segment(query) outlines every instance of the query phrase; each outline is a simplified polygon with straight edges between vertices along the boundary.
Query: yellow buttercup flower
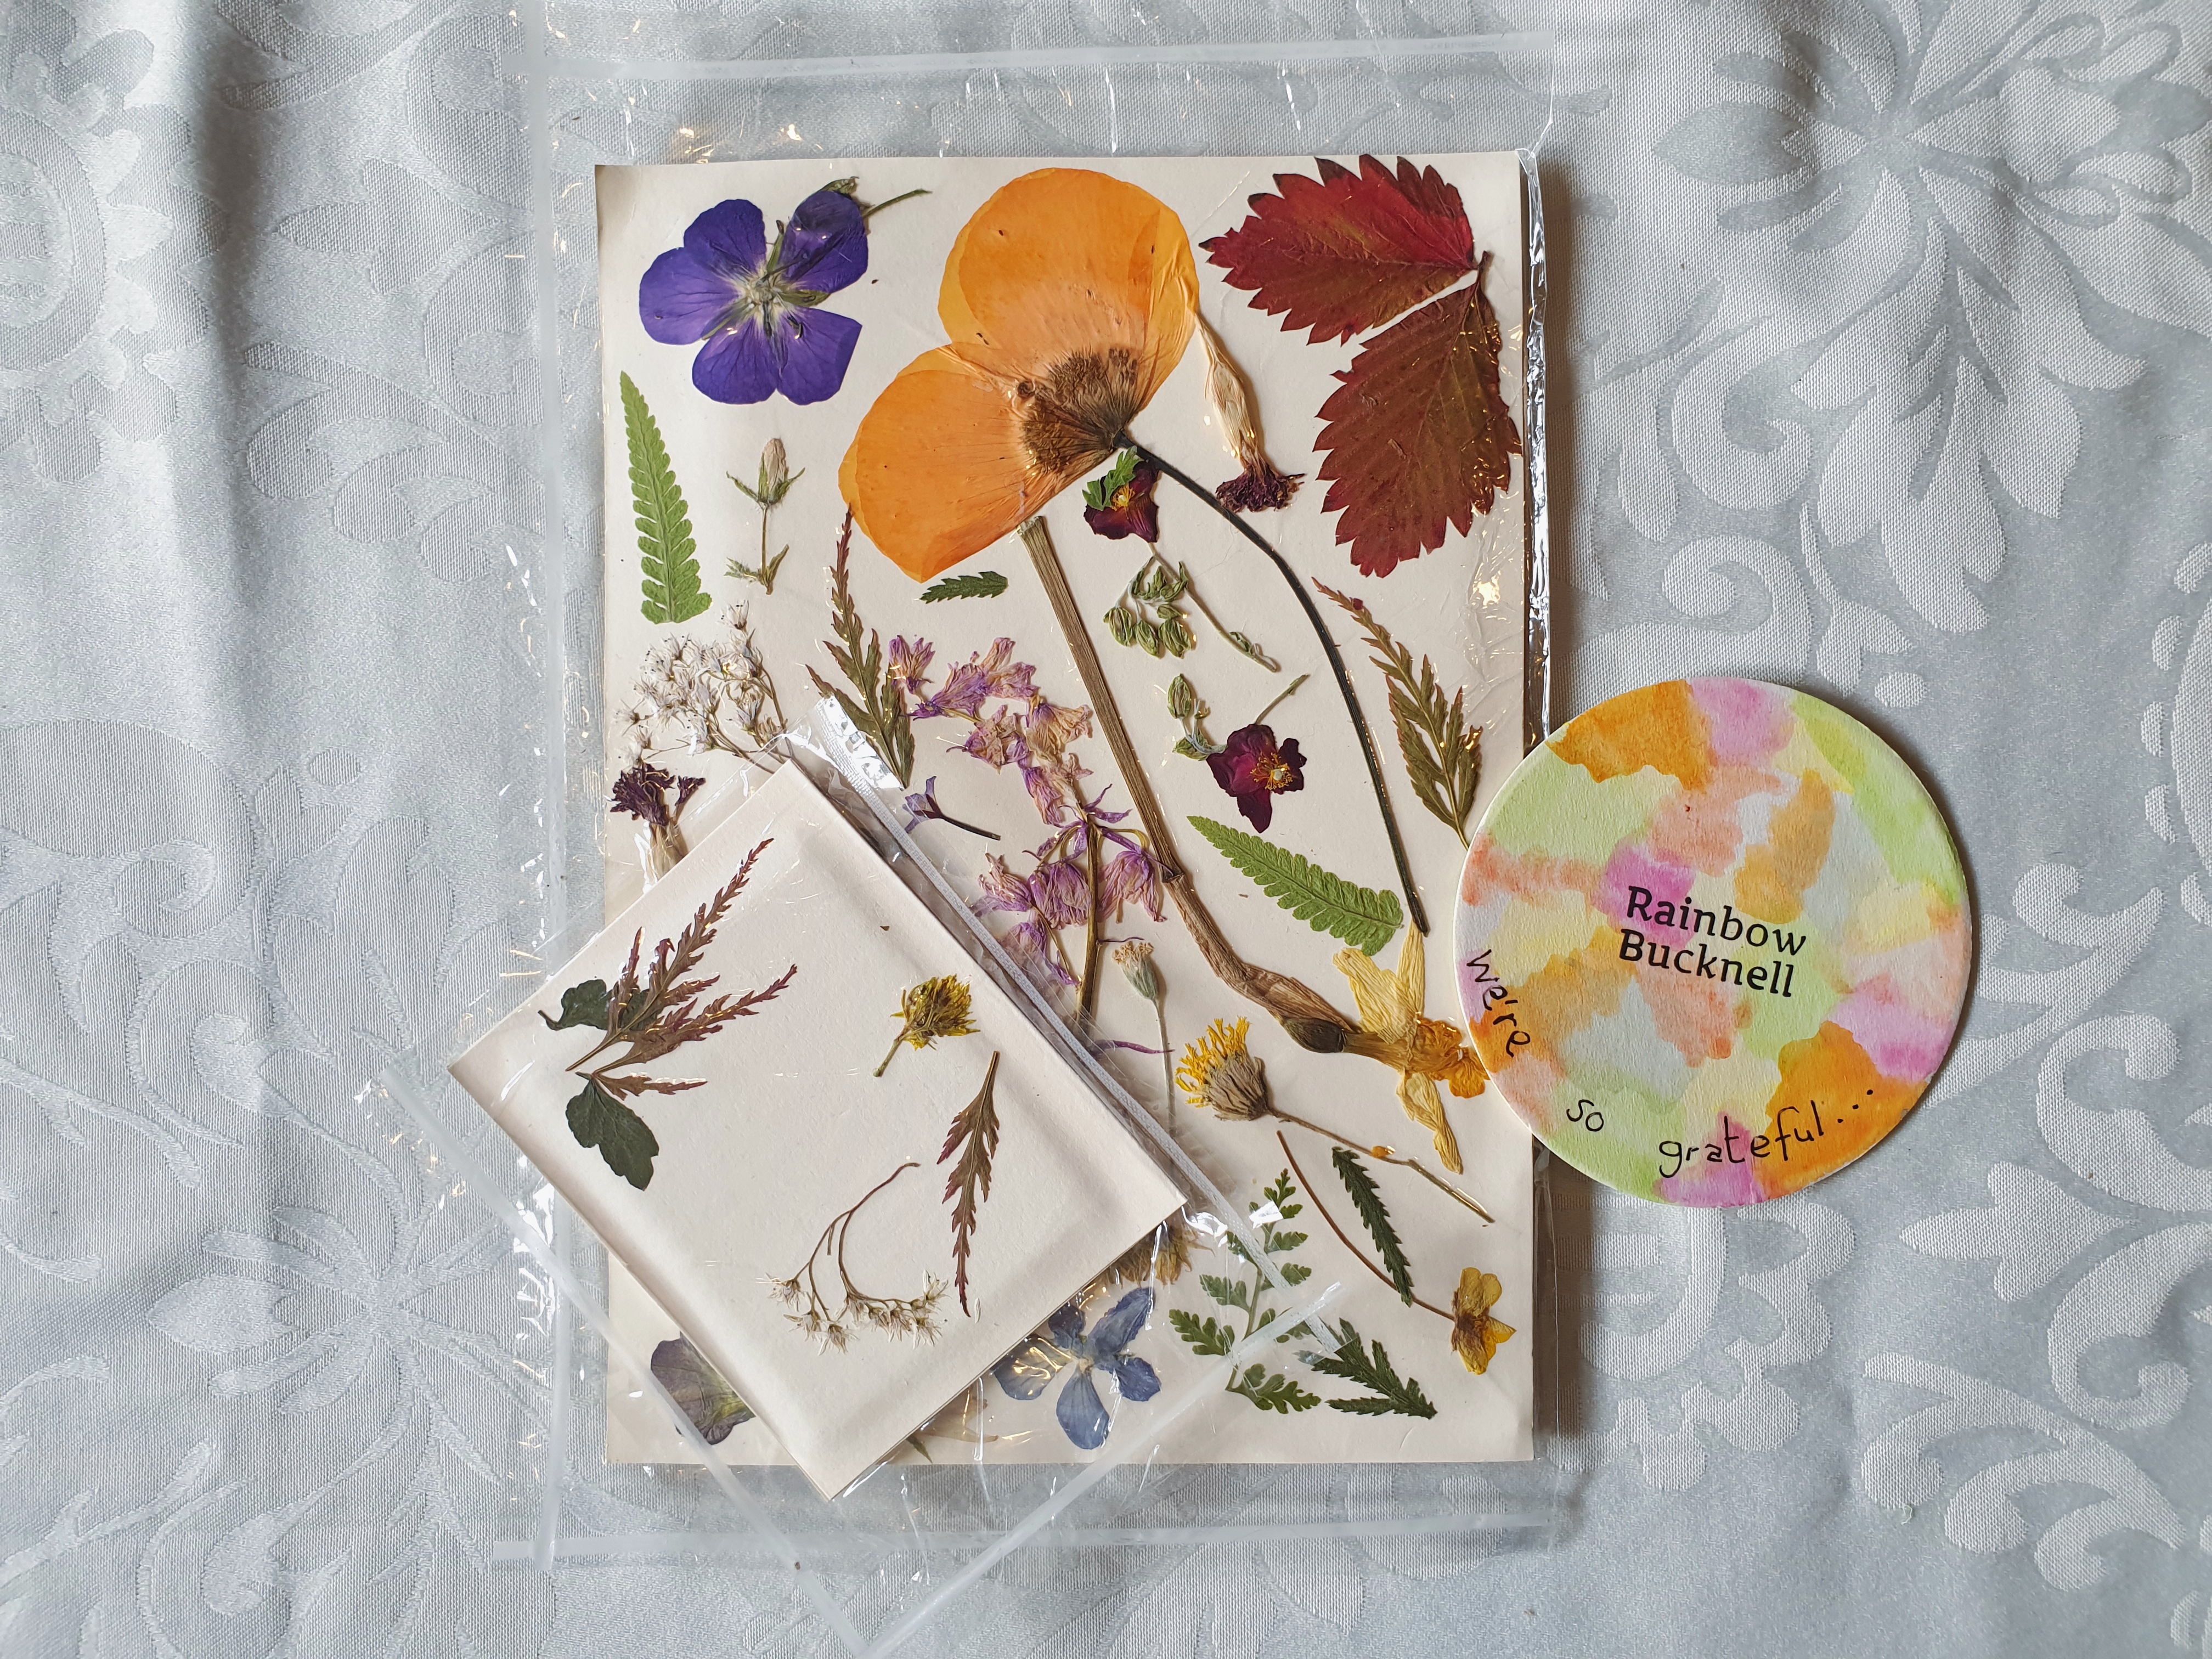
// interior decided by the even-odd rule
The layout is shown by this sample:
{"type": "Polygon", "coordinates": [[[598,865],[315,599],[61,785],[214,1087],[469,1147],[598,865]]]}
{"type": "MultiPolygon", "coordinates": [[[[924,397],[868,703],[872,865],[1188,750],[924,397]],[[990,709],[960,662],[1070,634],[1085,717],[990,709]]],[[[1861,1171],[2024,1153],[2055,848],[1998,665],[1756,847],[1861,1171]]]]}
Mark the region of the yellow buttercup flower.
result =
{"type": "Polygon", "coordinates": [[[1502,1284],[1497,1276],[1470,1267],[1463,1271],[1453,1299],[1454,1320],[1450,1340],[1452,1346],[1469,1372],[1484,1374],[1499,1346],[1515,1334],[1515,1328],[1495,1318],[1489,1311],[1502,1297],[1502,1284]]]}
{"type": "Polygon", "coordinates": [[[1368,955],[1351,948],[1338,952],[1333,961],[1350,982],[1361,1029],[1347,1036],[1345,1050],[1382,1060],[1400,1073],[1397,1096],[1408,1117],[1431,1131],[1437,1154],[1448,1170],[1459,1173],[1465,1168],[1436,1085],[1446,1082],[1455,1096],[1469,1098],[1482,1091],[1487,1075],[1479,1059],[1461,1039],[1457,1026],[1425,1016],[1425,961],[1422,936],[1410,927],[1405,932],[1395,972],[1385,973],[1368,955]]]}

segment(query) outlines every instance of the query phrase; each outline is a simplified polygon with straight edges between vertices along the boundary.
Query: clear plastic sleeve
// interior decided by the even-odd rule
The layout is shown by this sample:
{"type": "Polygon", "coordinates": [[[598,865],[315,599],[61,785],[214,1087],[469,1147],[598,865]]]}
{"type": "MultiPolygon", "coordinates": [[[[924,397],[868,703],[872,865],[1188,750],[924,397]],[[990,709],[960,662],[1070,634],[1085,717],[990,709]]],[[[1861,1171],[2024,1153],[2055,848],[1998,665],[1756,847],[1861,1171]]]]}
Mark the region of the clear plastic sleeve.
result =
{"type": "MultiPolygon", "coordinates": [[[[790,155],[1100,155],[1519,150],[1525,188],[1526,613],[1486,615],[1472,592],[1478,637],[1521,635],[1527,746],[1540,738],[1549,702],[1548,489],[1544,462],[1544,228],[1535,159],[1550,113],[1550,40],[1540,34],[1245,42],[1106,36],[1060,13],[954,14],[939,6],[781,9],[773,23],[558,4],[519,14],[514,51],[531,107],[544,548],[516,574],[538,707],[510,717],[520,790],[542,800],[536,935],[448,1031],[388,1069],[362,1098],[392,1141],[444,1176],[451,1202],[484,1206],[512,1236],[519,1313],[512,1358],[536,1404],[501,1468],[513,1520],[494,1559],[550,1571],[611,1557],[670,1556],[696,1574],[732,1573],[756,1609],[782,1583],[821,1641],[859,1654],[890,1651],[987,1575],[1012,1597],[1049,1595],[1054,1573],[1009,1562],[1016,1553],[1184,1548],[1207,1542],[1335,1539],[1382,1559],[1543,1546],[1563,1523],[1567,1498],[1540,1437],[1557,1419],[1557,1298],[1539,1153],[1536,1352],[1539,1460],[1522,1465],[1177,1465],[1174,1424],[1221,1387],[1243,1349],[1153,1402],[1086,1462],[1018,1465],[953,1457],[895,1459],[835,1501],[821,1500],[793,1469],[726,1466],[614,1325],[605,1249],[446,1073],[445,1066],[560,967],[599,926],[603,862],[611,837],[629,837],[606,817],[599,644],[602,450],[592,174],[597,165],[790,155]],[[611,1382],[658,1405],[692,1463],[608,1462],[602,1401],[611,1382]]],[[[1068,1030],[907,831],[866,751],[824,703],[803,724],[798,761],[1096,1091],[1174,1174],[1200,1229],[1243,1231],[1246,1218],[1068,1030]]],[[[1324,1323],[1340,1286],[1277,1281],[1286,1318],[1324,1323]]]]}

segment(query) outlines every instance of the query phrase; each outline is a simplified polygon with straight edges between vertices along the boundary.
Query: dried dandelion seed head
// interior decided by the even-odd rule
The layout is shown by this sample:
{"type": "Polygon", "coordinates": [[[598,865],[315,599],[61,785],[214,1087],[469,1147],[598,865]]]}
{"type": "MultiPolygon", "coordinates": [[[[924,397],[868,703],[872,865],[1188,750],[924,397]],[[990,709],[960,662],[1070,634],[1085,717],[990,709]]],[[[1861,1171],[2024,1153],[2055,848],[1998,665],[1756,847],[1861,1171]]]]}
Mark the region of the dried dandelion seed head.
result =
{"type": "Polygon", "coordinates": [[[1274,1112],[1262,1061],[1248,1051],[1249,1019],[1240,1019],[1233,1025],[1216,1019],[1203,1039],[1188,1046],[1175,1078],[1194,1107],[1209,1110],[1224,1121],[1249,1121],[1272,1115],[1274,1112]]]}
{"type": "Polygon", "coordinates": [[[1152,960],[1155,947],[1143,939],[1129,939],[1115,945],[1111,953],[1113,959],[1138,994],[1149,1003],[1158,1004],[1163,994],[1163,988],[1152,960]]]}
{"type": "Polygon", "coordinates": [[[1223,505],[1241,512],[1274,510],[1287,505],[1304,475],[1285,475],[1267,458],[1252,387],[1216,332],[1200,316],[1197,324],[1205,352],[1205,394],[1220,424],[1221,438],[1242,468],[1238,476],[1216,487],[1215,496],[1223,505]]]}

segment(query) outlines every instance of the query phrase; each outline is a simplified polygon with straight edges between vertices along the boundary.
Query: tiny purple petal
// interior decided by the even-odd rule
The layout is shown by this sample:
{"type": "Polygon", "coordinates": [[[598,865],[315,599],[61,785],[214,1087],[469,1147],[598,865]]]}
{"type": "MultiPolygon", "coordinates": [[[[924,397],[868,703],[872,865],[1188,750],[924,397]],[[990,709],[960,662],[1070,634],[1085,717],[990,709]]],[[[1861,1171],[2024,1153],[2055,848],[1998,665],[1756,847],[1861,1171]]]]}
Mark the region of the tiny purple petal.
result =
{"type": "Polygon", "coordinates": [[[864,211],[851,196],[824,188],[805,198],[793,212],[784,233],[780,258],[781,276],[793,287],[824,294],[837,291],[858,280],[868,269],[868,248],[864,211]]]}
{"type": "Polygon", "coordinates": [[[679,247],[660,254],[641,279],[639,301],[641,321],[650,337],[661,343],[688,344],[702,340],[735,301],[735,290],[730,282],[702,267],[686,250],[679,247]]]}
{"type": "Polygon", "coordinates": [[[1101,1358],[1097,1364],[1114,1376],[1122,1399],[1133,1402],[1143,1402],[1156,1397],[1160,1391],[1161,1382],[1153,1367],[1143,1358],[1125,1354],[1110,1360],[1101,1358]]]}
{"type": "Polygon", "coordinates": [[[1089,921],[1091,901],[1088,880],[1084,872],[1071,861],[1064,860],[1042,865],[1029,878],[1036,912],[1047,926],[1054,929],[1073,927],[1089,921]]]}
{"type": "Polygon", "coordinates": [[[683,246],[702,270],[728,280],[758,275],[767,259],[767,244],[763,215],[757,206],[747,200],[732,198],[702,212],[686,229],[683,246]]]}
{"type": "Polygon", "coordinates": [[[1140,1286],[1126,1293],[1093,1327],[1089,1340],[1091,1354],[1100,1361],[1119,1355],[1144,1328],[1154,1303],[1154,1291],[1149,1286],[1140,1286]]]}
{"type": "Polygon", "coordinates": [[[1083,1450],[1095,1450],[1104,1443],[1112,1423],[1087,1369],[1079,1369],[1063,1388],[1056,1408],[1056,1419],[1072,1443],[1083,1450]]]}

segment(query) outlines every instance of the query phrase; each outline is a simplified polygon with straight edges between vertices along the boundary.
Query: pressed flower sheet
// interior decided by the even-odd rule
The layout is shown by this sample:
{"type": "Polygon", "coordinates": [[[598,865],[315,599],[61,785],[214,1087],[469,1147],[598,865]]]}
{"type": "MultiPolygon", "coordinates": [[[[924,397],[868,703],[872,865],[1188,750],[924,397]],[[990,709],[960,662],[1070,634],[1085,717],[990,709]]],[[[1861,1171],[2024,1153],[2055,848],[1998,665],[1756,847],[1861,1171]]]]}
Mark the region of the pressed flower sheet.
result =
{"type": "MultiPolygon", "coordinates": [[[[1437,520],[1439,546],[1357,563],[1320,441],[1359,354],[1409,318],[1359,318],[1348,340],[1285,328],[1205,245],[1245,223],[1278,174],[1318,178],[1316,157],[1156,161],[830,161],[601,170],[599,179],[608,501],[605,676],[611,778],[637,757],[626,725],[647,653],[686,636],[722,650],[732,601],[793,724],[828,690],[845,694],[864,732],[878,711],[844,669],[826,573],[843,538],[856,653],[877,641],[877,690],[902,687],[909,715],[884,744],[921,845],[1073,1016],[1087,977],[1106,1064],[1164,1119],[1169,1073],[1216,1021],[1242,1019],[1284,1119],[1224,1120],[1176,1090],[1175,1133],[1240,1205],[1266,1206],[1286,1179],[1304,1212],[1276,1231],[1300,1241],[1276,1259],[1352,1286],[1351,1322],[1437,1406],[1432,1419],[1331,1407],[1359,1392],[1302,1362],[1306,1340],[1279,1346],[1264,1378],[1304,1392],[1295,1410],[1237,1396],[1180,1427],[1162,1455],[1200,1462],[1525,1457],[1532,1413],[1528,1138],[1467,1068],[1447,939],[1462,836],[1518,756],[1524,721],[1525,481],[1517,455],[1487,512],[1437,520]],[[1207,488],[1224,482],[1322,610],[1364,715],[1431,934],[1406,971],[1407,907],[1356,734],[1310,618],[1277,570],[1216,509],[1126,451],[1014,501],[1041,519],[1183,868],[1239,956],[1310,987],[1364,1029],[1347,1053],[1312,1054],[1214,973],[1141,853],[1152,846],[1029,547],[1009,534],[963,557],[938,537],[989,482],[962,431],[944,423],[897,425],[897,512],[854,483],[854,436],[907,368],[953,340],[942,305],[949,259],[966,272],[962,304],[989,309],[1030,279],[955,252],[1025,179],[1104,174],[1164,206],[1188,245],[1195,315],[1127,429],[1148,453],[1207,488]],[[865,214],[866,270],[819,303],[860,326],[837,389],[813,401],[720,402],[693,381],[697,346],[657,342],[641,320],[641,280],[700,216],[732,199],[755,202],[773,227],[836,180],[865,214]],[[684,627],[647,622],[619,377],[629,375],[651,409],[683,489],[711,613],[684,627]],[[1408,772],[1372,632],[1313,584],[1358,599],[1398,648],[1433,665],[1438,738],[1479,729],[1483,768],[1408,772]],[[1419,1293],[1412,1304],[1373,1275],[1378,1253],[1322,1134],[1347,1138],[1375,1180],[1419,1293]],[[1520,1332],[1474,1374],[1453,1346],[1455,1291],[1468,1270],[1498,1279],[1497,1319],[1520,1332]],[[1087,970],[1084,839],[1049,807],[1085,799],[1110,905],[1087,970]],[[1288,496],[1238,449],[1237,397],[1207,391],[1224,358],[1240,376],[1268,467],[1304,479],[1288,496]],[[1139,936],[1152,947],[1157,1006],[1113,963],[1112,945],[1139,936]],[[793,481],[764,526],[756,486],[770,442],[781,444],[793,481]],[[788,545],[772,591],[730,567],[759,568],[788,545]],[[1434,1182],[1449,1182],[1495,1219],[1486,1225],[1434,1182]],[[1374,952],[1352,973],[1335,959],[1354,943],[1374,952]],[[1266,842],[1228,842],[1193,818],[1266,842]],[[1008,735],[1039,738],[1025,764],[1008,735]]],[[[1468,234],[1417,272],[1427,299],[1469,312],[1474,287],[1499,324],[1498,399],[1523,428],[1522,179],[1514,156],[1408,157],[1413,174],[1455,191],[1468,234]]],[[[1207,1357],[1182,1330],[1252,1315],[1213,1294],[1250,1267],[1203,1236],[1130,1346],[1169,1381],[1207,1357]]],[[[1032,1461],[1079,1455],[1053,1416],[1060,1382],[1029,1401],[990,1379],[980,1387],[985,1457],[1032,1461]]],[[[683,753],[678,720],[649,741],[655,764],[707,780],[683,820],[694,842],[762,773],[727,750],[683,753]]],[[[618,1392],[610,1401],[609,1456],[663,1461],[684,1455],[676,1437],[618,1392]]],[[[645,1351],[675,1331],[616,1271],[613,1310],[645,1351]]],[[[645,878],[627,834],[609,836],[611,903],[645,878]]],[[[721,1448],[740,1462],[773,1458],[769,1436],[746,1423],[721,1448]]],[[[1087,1331],[1127,1293],[1118,1283],[1083,1301],[1087,1331]]],[[[1175,287],[1175,259],[1158,254],[1133,290],[1175,287]]],[[[1124,331],[1148,376],[1158,322],[1124,331]]],[[[1106,1387],[1119,1435],[1144,1423],[1106,1387]]]]}
{"type": "Polygon", "coordinates": [[[1006,998],[794,767],[787,767],[452,1069],[663,1306],[825,1493],[836,1493],[881,1458],[1177,1204],[1176,1189],[1006,998]],[[648,989],[663,959],[678,966],[671,1001],[697,1024],[750,990],[750,1009],[692,1042],[652,1038],[636,1070],[589,1070],[589,1057],[622,1030],[622,987],[635,976],[648,989]],[[990,1185],[959,1263],[939,1148],[983,1085],[997,1116],[990,1185]],[[908,986],[951,975],[968,988],[961,1030],[872,1078],[886,1022],[908,986]],[[653,1156],[599,1133],[609,1110],[640,1120],[653,1156]],[[683,945],[704,918],[713,933],[689,966],[683,945]],[[604,1082],[620,1097],[577,1109],[604,1082]],[[957,1270],[968,1310],[951,1292],[957,1270]]]}

